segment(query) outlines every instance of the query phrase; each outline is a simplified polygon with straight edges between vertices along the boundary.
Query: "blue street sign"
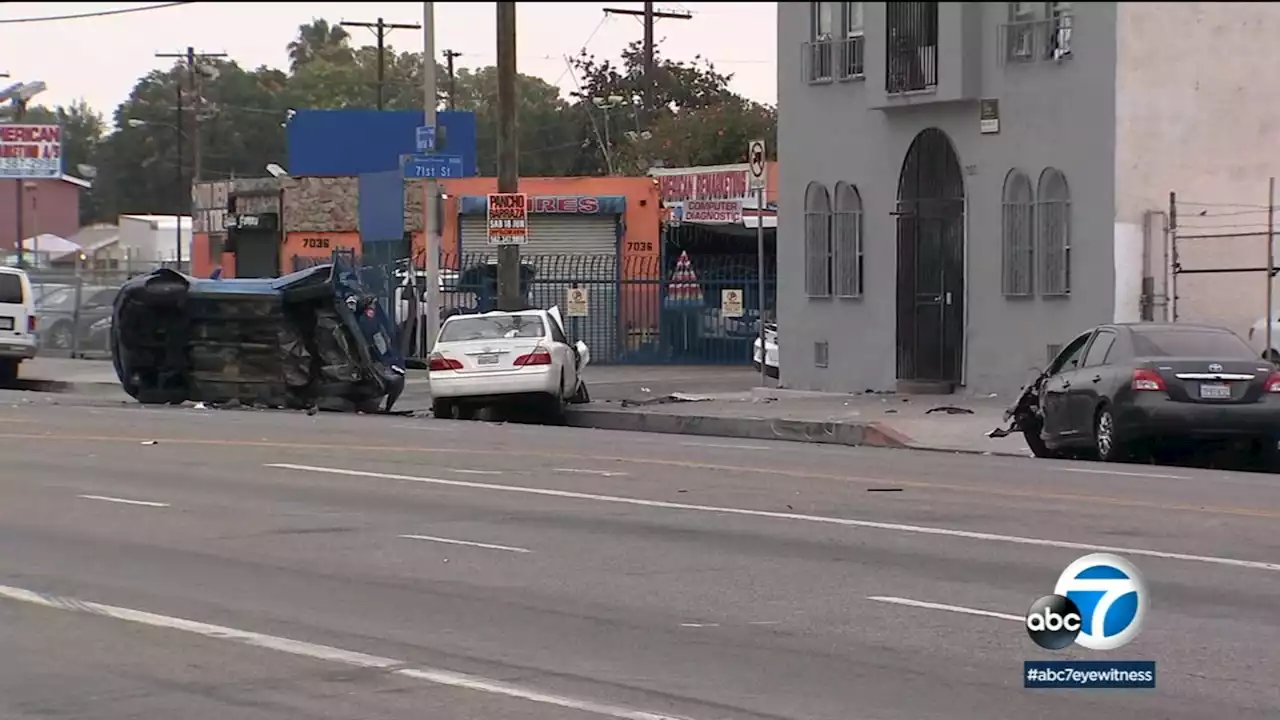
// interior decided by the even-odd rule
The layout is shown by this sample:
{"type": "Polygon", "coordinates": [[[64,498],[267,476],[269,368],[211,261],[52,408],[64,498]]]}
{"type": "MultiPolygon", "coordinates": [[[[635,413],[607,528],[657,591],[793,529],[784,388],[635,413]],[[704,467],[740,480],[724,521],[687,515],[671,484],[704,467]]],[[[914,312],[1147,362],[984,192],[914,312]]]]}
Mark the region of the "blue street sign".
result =
{"type": "Polygon", "coordinates": [[[404,175],[406,179],[425,178],[444,179],[464,177],[464,166],[462,156],[454,155],[417,155],[409,157],[404,166],[404,175]]]}
{"type": "Polygon", "coordinates": [[[420,152],[426,153],[435,151],[436,139],[436,126],[420,126],[416,128],[416,149],[420,152]]]}

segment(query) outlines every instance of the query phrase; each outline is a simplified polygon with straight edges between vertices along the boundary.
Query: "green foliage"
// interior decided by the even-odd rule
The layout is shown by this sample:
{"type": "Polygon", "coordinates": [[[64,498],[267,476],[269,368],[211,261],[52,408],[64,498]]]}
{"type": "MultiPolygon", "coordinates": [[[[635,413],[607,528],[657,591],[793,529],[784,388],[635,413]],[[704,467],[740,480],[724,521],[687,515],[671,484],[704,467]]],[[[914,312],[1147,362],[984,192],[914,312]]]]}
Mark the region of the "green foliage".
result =
{"type": "MultiPolygon", "coordinates": [[[[284,124],[290,108],[373,108],[377,105],[378,55],[373,46],[353,47],[347,31],[320,18],[301,26],[288,47],[289,71],[265,67],[249,70],[232,61],[208,60],[194,90],[184,65],[155,70],[140,78],[129,95],[112,114],[110,127],[81,101],[65,108],[31,107],[27,116],[33,121],[58,121],[65,127],[65,169],[78,176],[81,164],[97,168],[93,187],[82,204],[82,222],[111,221],[120,213],[171,213],[187,209],[193,168],[192,124],[198,122],[202,179],[263,176],[267,163],[285,164],[284,124]],[[177,132],[179,86],[182,90],[182,133],[177,132]],[[179,176],[179,136],[183,143],[179,176]]],[[[763,136],[775,148],[776,110],[744,99],[727,89],[732,77],[700,58],[688,63],[656,57],[653,87],[645,85],[641,44],[632,43],[617,64],[582,54],[569,62],[576,89],[565,99],[554,85],[524,74],[517,78],[518,151],[522,176],[604,175],[609,171],[605,148],[616,174],[641,174],[654,165],[681,166],[742,162],[747,140],[763,136]],[[644,112],[639,99],[652,96],[652,110],[644,112]]],[[[497,115],[497,73],[494,67],[458,68],[452,87],[444,67],[437,66],[439,105],[477,113],[478,170],[484,175],[496,175],[497,115]]],[[[422,107],[421,54],[397,52],[386,47],[382,98],[388,111],[422,107]]]]}

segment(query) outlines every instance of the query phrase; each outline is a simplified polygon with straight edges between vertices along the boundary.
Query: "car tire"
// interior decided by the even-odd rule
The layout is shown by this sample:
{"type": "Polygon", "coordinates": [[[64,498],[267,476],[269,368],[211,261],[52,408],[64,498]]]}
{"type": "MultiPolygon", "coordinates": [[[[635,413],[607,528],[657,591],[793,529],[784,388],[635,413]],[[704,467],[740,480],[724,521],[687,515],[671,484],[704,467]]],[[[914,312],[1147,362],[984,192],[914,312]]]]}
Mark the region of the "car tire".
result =
{"type": "Polygon", "coordinates": [[[61,351],[69,351],[73,344],[72,328],[69,323],[63,322],[59,322],[52,326],[47,334],[43,334],[42,339],[42,344],[49,349],[61,351]]]}
{"type": "Polygon", "coordinates": [[[1094,450],[1097,459],[1104,462],[1122,462],[1128,459],[1128,452],[1126,446],[1117,434],[1117,425],[1115,417],[1109,406],[1104,404],[1096,411],[1093,424],[1094,450]]]}
{"type": "Polygon", "coordinates": [[[454,403],[448,400],[440,399],[432,401],[432,414],[437,419],[453,419],[454,411],[454,403]]]}
{"type": "Polygon", "coordinates": [[[0,360],[0,385],[10,385],[15,384],[18,378],[19,372],[20,361],[16,360],[0,360]]]}
{"type": "Polygon", "coordinates": [[[1041,425],[1037,422],[1034,427],[1024,428],[1023,435],[1026,442],[1033,455],[1038,458],[1047,459],[1058,459],[1062,457],[1061,453],[1048,447],[1041,434],[1041,425]]]}

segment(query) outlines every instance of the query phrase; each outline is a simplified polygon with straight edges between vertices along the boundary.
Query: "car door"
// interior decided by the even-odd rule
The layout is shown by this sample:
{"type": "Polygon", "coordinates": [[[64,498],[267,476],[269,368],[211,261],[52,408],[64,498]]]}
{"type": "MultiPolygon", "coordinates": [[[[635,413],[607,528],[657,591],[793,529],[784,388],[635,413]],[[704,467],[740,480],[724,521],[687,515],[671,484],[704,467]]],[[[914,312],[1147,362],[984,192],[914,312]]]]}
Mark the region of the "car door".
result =
{"type": "Polygon", "coordinates": [[[578,381],[576,355],[565,334],[560,324],[560,317],[557,311],[556,313],[549,313],[553,356],[564,370],[564,376],[562,390],[565,398],[569,398],[576,392],[578,381]]]}
{"type": "Polygon", "coordinates": [[[1076,434],[1073,430],[1068,399],[1068,393],[1076,379],[1076,372],[1082,359],[1089,340],[1093,334],[1093,330],[1075,337],[1059,354],[1051,364],[1041,391],[1041,406],[1044,418],[1044,434],[1048,437],[1057,440],[1070,441],[1076,434]]]}
{"type": "Polygon", "coordinates": [[[1089,436],[1093,430],[1094,412],[1108,385],[1106,368],[1109,355],[1117,339],[1116,331],[1108,328],[1098,330],[1089,343],[1079,370],[1075,372],[1076,377],[1067,391],[1067,398],[1069,422],[1075,434],[1089,436]]]}

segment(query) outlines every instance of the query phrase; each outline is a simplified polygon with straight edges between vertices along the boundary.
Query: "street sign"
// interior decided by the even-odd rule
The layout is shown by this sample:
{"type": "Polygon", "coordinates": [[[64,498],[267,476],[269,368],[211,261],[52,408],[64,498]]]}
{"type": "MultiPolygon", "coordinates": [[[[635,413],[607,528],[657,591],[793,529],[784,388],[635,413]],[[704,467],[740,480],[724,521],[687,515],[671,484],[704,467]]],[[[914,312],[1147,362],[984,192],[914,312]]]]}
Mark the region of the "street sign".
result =
{"type": "Polygon", "coordinates": [[[765,187],[766,177],[766,157],[764,140],[754,140],[749,143],[748,154],[750,189],[759,189],[765,187]]]}
{"type": "Polygon", "coordinates": [[[488,245],[522,245],[528,243],[528,196],[524,193],[497,193],[487,195],[488,245]]]}
{"type": "Polygon", "coordinates": [[[589,298],[587,289],[583,288],[571,288],[567,290],[566,304],[567,308],[567,316],[572,317],[586,317],[589,313],[589,298]]]}
{"type": "Polygon", "coordinates": [[[409,157],[404,166],[404,179],[440,179],[461,178],[464,174],[463,157],[456,155],[418,155],[409,157]]]}
{"type": "Polygon", "coordinates": [[[720,315],[727,318],[740,317],[744,316],[744,295],[742,290],[738,289],[722,289],[721,309],[720,315]]]}
{"type": "Polygon", "coordinates": [[[58,125],[39,125],[7,123],[0,125],[0,179],[41,179],[58,178],[62,176],[62,151],[63,141],[62,128],[58,125]]]}
{"type": "Polygon", "coordinates": [[[425,153],[435,152],[436,144],[436,126],[421,126],[416,128],[416,147],[418,152],[425,153]]]}

